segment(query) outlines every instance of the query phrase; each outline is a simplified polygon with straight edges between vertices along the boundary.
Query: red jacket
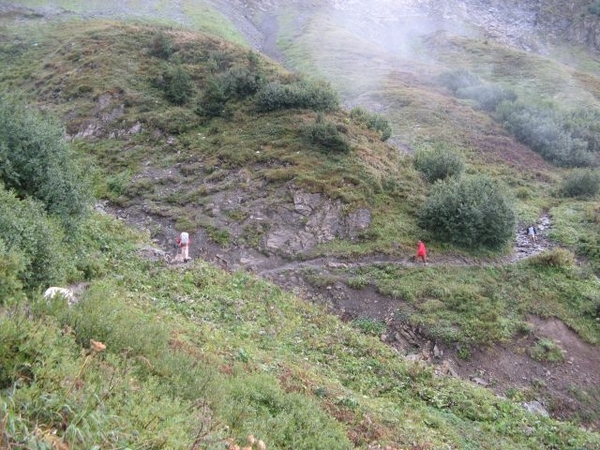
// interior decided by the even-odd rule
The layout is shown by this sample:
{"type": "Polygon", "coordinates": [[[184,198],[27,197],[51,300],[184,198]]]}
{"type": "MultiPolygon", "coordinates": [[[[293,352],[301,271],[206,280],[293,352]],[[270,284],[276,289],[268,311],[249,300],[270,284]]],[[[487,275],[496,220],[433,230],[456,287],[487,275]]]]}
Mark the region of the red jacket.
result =
{"type": "Polygon", "coordinates": [[[419,241],[418,246],[417,252],[417,256],[426,256],[426,248],[423,242],[419,241]]]}

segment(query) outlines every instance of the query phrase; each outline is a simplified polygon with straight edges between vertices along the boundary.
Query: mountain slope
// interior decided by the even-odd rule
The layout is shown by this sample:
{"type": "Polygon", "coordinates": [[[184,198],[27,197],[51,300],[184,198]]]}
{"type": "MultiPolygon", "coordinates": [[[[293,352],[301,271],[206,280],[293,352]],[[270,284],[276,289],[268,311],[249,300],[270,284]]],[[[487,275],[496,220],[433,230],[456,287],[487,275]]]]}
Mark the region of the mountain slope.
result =
{"type": "MultiPolygon", "coordinates": [[[[307,108],[270,112],[256,111],[253,97],[231,99],[224,115],[206,116],[206,87],[231,67],[256,68],[264,79],[293,81],[299,78],[247,49],[192,30],[108,21],[66,21],[40,28],[35,14],[29,22],[19,15],[5,21],[1,84],[63,119],[69,139],[89,165],[98,197],[108,201],[106,209],[139,226],[168,253],[177,230],[193,231],[193,257],[278,275],[286,286],[312,288],[317,302],[334,303],[353,288],[359,303],[374,299],[389,304],[392,315],[349,317],[357,329],[385,340],[396,331],[419,333],[450,353],[453,347],[466,358],[498,340],[545,349],[532,335],[528,315],[559,317],[590,343],[597,345],[597,284],[593,237],[598,225],[595,200],[574,201],[553,195],[563,172],[517,141],[471,102],[454,97],[435,77],[450,65],[425,61],[408,69],[394,60],[373,58],[375,70],[358,77],[358,101],[365,105],[399,105],[386,111],[395,123],[392,147],[348,111],[334,109],[320,113],[307,108]],[[514,266],[497,254],[473,254],[432,240],[433,265],[426,272],[406,261],[420,230],[414,216],[431,189],[413,167],[412,151],[441,143],[467,155],[470,173],[486,172],[506,181],[518,194],[519,219],[530,222],[548,209],[553,217],[552,242],[591,259],[574,262],[558,252],[514,266]],[[350,153],[336,153],[306,140],[306,129],[322,120],[330,123],[351,143],[350,153]],[[174,105],[165,88],[181,67],[191,76],[192,91],[186,104],[174,105]],[[276,272],[282,263],[324,255],[330,265],[298,265],[300,272],[276,272]],[[159,47],[171,51],[166,58],[152,55],[159,47]],[[390,317],[406,328],[387,328],[390,317]],[[358,257],[366,257],[363,264],[352,265],[358,257]]],[[[141,262],[129,253],[128,240],[148,244],[146,236],[125,238],[98,236],[109,220],[92,224],[100,253],[112,259],[93,270],[92,289],[78,310],[50,312],[66,325],[75,327],[74,354],[89,338],[107,338],[116,360],[113,373],[127,372],[128,347],[135,348],[138,363],[150,369],[150,377],[166,375],[173,390],[183,389],[186,402],[199,393],[209,404],[215,429],[203,436],[217,448],[232,434],[239,443],[245,434],[258,431],[275,447],[286,448],[296,432],[302,449],[321,445],[364,448],[437,448],[443,446],[487,448],[594,447],[597,435],[525,413],[517,403],[545,398],[551,377],[506,390],[510,403],[455,379],[434,376],[435,368],[405,363],[390,348],[301,303],[240,271],[227,276],[197,260],[191,267],[165,266],[159,261],[141,262]],[[188,393],[166,359],[172,349],[210,363],[209,388],[192,383],[188,393]],[[163,317],[172,315],[173,327],[165,333],[137,321],[143,334],[125,338],[118,330],[133,328],[125,317],[163,317]],[[119,298],[131,299],[134,308],[114,318],[119,327],[106,330],[104,318],[121,308],[119,298]],[[315,400],[324,412],[306,422],[315,400]],[[310,440],[307,423],[318,429],[317,444],[310,440]],[[158,336],[150,342],[138,338],[146,333],[158,336]],[[289,407],[297,413],[283,420],[289,407]],[[261,411],[255,421],[250,411],[261,411]],[[283,423],[268,426],[275,418],[283,423]]],[[[544,92],[566,79],[576,86],[577,98],[594,102],[595,77],[543,58],[437,33],[424,42],[424,52],[444,47],[449,61],[469,62],[468,68],[506,80],[517,75],[497,61],[508,60],[525,81],[520,92],[536,86],[544,92]],[[494,60],[483,69],[467,56],[471,52],[494,60]],[[529,70],[534,62],[547,64],[540,75],[529,70]]],[[[597,394],[587,385],[570,389],[580,399],[569,418],[591,425],[597,420],[597,394]]],[[[316,18],[302,39],[316,46],[315,33],[330,29],[316,18]]],[[[173,442],[186,442],[194,425],[174,426],[173,442]]],[[[155,416],[144,411],[145,438],[152,440],[155,416]]],[[[79,379],[76,366],[86,361],[73,359],[67,379],[79,379]]],[[[555,402],[552,412],[558,418],[570,408],[555,402]]],[[[123,375],[123,390],[136,391],[137,377],[130,384],[123,375]]],[[[338,73],[324,64],[334,59],[323,58],[322,73],[338,73]]],[[[176,404],[165,404],[180,419],[176,404]]],[[[368,55],[370,43],[355,54],[368,55]]],[[[199,413],[199,407],[186,403],[184,407],[199,413]]],[[[141,428],[134,419],[129,429],[141,428]]],[[[70,434],[65,440],[77,446],[70,434]]]]}

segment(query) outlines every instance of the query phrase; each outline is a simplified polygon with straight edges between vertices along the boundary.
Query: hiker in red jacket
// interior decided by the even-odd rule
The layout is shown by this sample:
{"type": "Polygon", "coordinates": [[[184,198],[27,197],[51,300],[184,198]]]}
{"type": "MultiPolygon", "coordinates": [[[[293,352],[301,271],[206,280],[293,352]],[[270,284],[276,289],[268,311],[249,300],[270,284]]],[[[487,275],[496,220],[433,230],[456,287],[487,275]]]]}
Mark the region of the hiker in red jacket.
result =
{"type": "Polygon", "coordinates": [[[425,245],[422,241],[419,240],[418,243],[417,253],[416,255],[418,260],[420,258],[425,265],[428,265],[427,258],[427,251],[425,245]]]}

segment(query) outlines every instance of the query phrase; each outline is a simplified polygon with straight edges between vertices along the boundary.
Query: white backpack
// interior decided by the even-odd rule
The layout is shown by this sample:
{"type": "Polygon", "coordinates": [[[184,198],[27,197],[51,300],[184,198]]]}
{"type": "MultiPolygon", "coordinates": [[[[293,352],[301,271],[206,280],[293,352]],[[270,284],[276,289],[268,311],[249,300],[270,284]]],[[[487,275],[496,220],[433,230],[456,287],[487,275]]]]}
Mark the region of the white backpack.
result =
{"type": "Polygon", "coordinates": [[[180,244],[183,245],[188,245],[189,243],[189,234],[186,232],[182,232],[180,236],[180,244]]]}

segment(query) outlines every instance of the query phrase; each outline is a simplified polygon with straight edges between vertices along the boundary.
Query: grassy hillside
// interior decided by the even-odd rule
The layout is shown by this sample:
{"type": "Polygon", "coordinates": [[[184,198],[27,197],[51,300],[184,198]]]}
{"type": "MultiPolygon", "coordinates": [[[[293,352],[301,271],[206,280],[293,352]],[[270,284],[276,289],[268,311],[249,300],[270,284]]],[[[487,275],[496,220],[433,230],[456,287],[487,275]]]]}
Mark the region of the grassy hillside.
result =
{"type": "MultiPolygon", "coordinates": [[[[145,248],[170,225],[191,230],[206,230],[215,245],[257,245],[266,230],[246,227],[235,236],[208,214],[209,195],[245,191],[253,201],[279,206],[294,186],[340,200],[348,211],[367,206],[374,216],[370,230],[357,240],[338,240],[315,248],[313,255],[361,256],[378,252],[394,256],[411,252],[416,237],[426,233],[417,226],[417,212],[433,188],[413,166],[413,157],[388,144],[357,115],[335,107],[318,107],[333,91],[330,86],[305,81],[243,46],[188,29],[108,21],[15,22],[9,15],[0,28],[0,85],[34,110],[41,109],[59,118],[97,197],[124,208],[137,206],[155,220],[145,234],[134,231],[109,215],[95,213],[82,217],[75,240],[61,234],[64,270],[57,283],[88,283],[78,305],[41,300],[42,284],[30,289],[19,277],[22,255],[2,240],[0,340],[0,448],[222,448],[247,445],[248,434],[262,440],[268,448],[362,448],[367,449],[508,448],[600,448],[599,434],[579,426],[598,422],[597,391],[579,391],[588,407],[568,423],[528,413],[518,403],[536,398],[529,390],[502,398],[474,384],[441,374],[432,366],[408,361],[379,339],[386,325],[371,320],[356,328],[243,271],[227,273],[199,260],[187,266],[169,266],[145,248]],[[252,84],[278,81],[315,95],[305,105],[271,111],[260,103],[252,84]],[[310,131],[325,123],[326,140],[312,141],[310,131]],[[91,340],[104,342],[106,350],[91,344],[91,340]],[[225,100],[222,91],[234,87],[225,100]]],[[[469,350],[527,334],[527,316],[559,317],[589,343],[599,344],[598,309],[598,197],[574,200],[558,194],[560,183],[572,170],[557,168],[515,140],[490,117],[467,100],[454,97],[432,78],[399,72],[391,73],[375,96],[404,106],[391,112],[397,139],[413,150],[445,145],[466,157],[468,174],[492,174],[514,193],[519,222],[532,222],[544,211],[553,215],[552,238],[564,248],[514,266],[499,259],[509,249],[468,251],[434,239],[431,247],[441,257],[488,257],[494,264],[479,267],[447,265],[422,269],[380,265],[341,270],[358,290],[371,282],[378,291],[400,301],[398,314],[437,340],[461,344],[467,359],[469,350]]],[[[547,75],[577,81],[582,99],[594,97],[595,76],[548,62],[547,75]]],[[[227,210],[229,222],[243,227],[246,211],[240,207],[227,210]]],[[[4,203],[17,206],[25,199],[4,194],[4,203]]],[[[39,213],[54,231],[55,218],[39,213]]]]}

